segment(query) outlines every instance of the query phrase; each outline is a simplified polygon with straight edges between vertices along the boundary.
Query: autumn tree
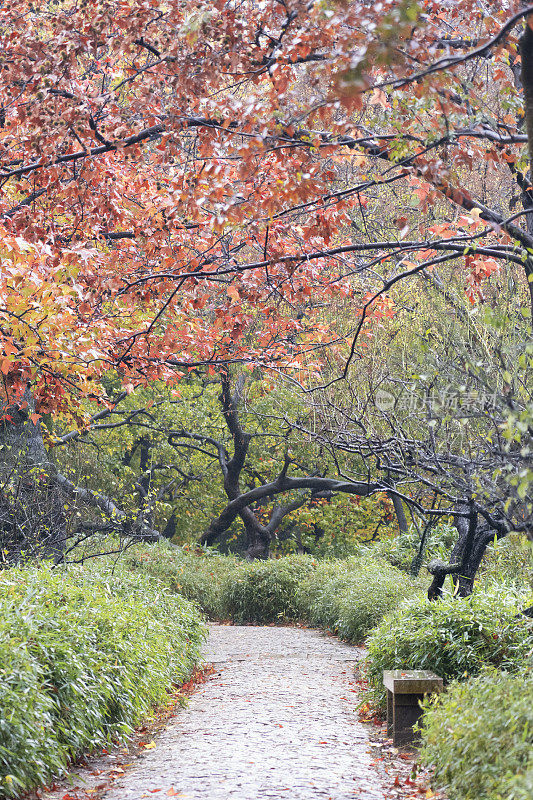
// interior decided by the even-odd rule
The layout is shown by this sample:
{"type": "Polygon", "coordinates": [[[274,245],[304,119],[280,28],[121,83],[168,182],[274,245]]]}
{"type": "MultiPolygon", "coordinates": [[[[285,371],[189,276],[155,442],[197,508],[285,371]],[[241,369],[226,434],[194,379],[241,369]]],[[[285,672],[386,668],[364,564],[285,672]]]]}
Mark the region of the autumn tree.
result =
{"type": "MultiPolygon", "coordinates": [[[[220,370],[248,364],[309,385],[347,376],[365,332],[394,311],[393,288],[438,265],[459,263],[472,304],[480,302],[485,282],[512,271],[521,308],[531,324],[533,235],[527,146],[532,117],[530,5],[513,2],[384,0],[378,5],[364,1],[257,0],[201,2],[137,0],[43,3],[14,0],[0,9],[0,160],[2,233],[0,299],[5,438],[4,505],[13,524],[14,475],[25,475],[37,492],[40,482],[73,491],[47,460],[39,441],[42,414],[63,415],[78,429],[90,423],[83,397],[94,397],[105,412],[117,399],[106,392],[103,377],[111,368],[120,374],[125,391],[156,379],[176,384],[190,369],[220,370]],[[343,300],[350,313],[338,319],[328,310],[343,300]],[[418,198],[410,212],[404,205],[405,196],[418,198]],[[442,219],[433,219],[434,207],[442,208],[442,219]]],[[[531,427],[530,409],[519,422],[531,427]]]]}

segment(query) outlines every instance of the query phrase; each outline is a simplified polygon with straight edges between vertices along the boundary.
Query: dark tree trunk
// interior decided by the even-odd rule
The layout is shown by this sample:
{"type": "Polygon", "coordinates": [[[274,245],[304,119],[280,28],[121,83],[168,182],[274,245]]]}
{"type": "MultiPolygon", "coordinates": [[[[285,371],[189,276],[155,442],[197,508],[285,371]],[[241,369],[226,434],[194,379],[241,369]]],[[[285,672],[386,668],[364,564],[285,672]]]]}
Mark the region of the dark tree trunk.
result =
{"type": "Polygon", "coordinates": [[[176,513],[177,512],[173,511],[167,522],[165,527],[162,533],[162,537],[168,540],[172,540],[175,535],[177,531],[177,526],[176,513]]]}
{"type": "Polygon", "coordinates": [[[247,559],[251,560],[258,559],[269,559],[270,551],[271,536],[269,532],[258,520],[254,513],[250,509],[245,508],[240,515],[245,527],[247,545],[245,554],[247,559]]]}
{"type": "Polygon", "coordinates": [[[460,569],[452,576],[456,594],[461,597],[465,597],[472,593],[474,577],[479,564],[474,568],[472,557],[478,531],[478,517],[471,503],[470,506],[459,506],[458,510],[465,512],[468,511],[469,517],[455,516],[454,523],[459,535],[450,557],[450,562],[460,564],[460,569]]]}
{"type": "Polygon", "coordinates": [[[402,501],[400,497],[396,493],[392,492],[388,494],[393,503],[396,516],[400,532],[401,533],[408,533],[408,525],[406,516],[402,501]]]}
{"type": "Polygon", "coordinates": [[[475,578],[483,557],[489,544],[496,538],[501,538],[508,532],[506,526],[495,520],[492,526],[484,520],[480,523],[474,504],[457,506],[454,523],[459,535],[456,543],[450,555],[450,564],[445,564],[439,561],[434,561],[428,565],[428,569],[433,576],[433,581],[428,591],[428,599],[438,599],[442,594],[444,582],[446,575],[451,574],[454,585],[455,593],[458,597],[466,597],[472,593],[475,578]]]}
{"type": "Polygon", "coordinates": [[[431,529],[434,525],[431,521],[425,525],[419,545],[418,550],[411,563],[410,568],[410,575],[413,577],[418,577],[421,568],[423,563],[424,555],[428,543],[428,539],[430,535],[431,529]]]}
{"type": "Polygon", "coordinates": [[[224,489],[229,502],[216,519],[212,521],[198,541],[203,545],[212,545],[228,529],[239,515],[243,521],[247,539],[247,558],[269,558],[271,539],[287,515],[308,503],[318,499],[330,499],[338,491],[366,497],[377,490],[384,490],[383,484],[339,480],[313,474],[303,477],[287,477],[287,471],[292,461],[286,453],[283,467],[277,477],[270,482],[243,492],[240,485],[241,474],[245,464],[252,436],[243,427],[239,418],[239,405],[245,380],[241,375],[237,380],[234,394],[231,393],[230,376],[226,371],[221,371],[221,392],[219,399],[224,417],[233,442],[233,454],[231,458],[224,444],[209,437],[204,437],[185,431],[180,432],[179,437],[199,439],[215,446],[218,451],[218,459],[224,479],[224,489]],[[292,490],[298,492],[299,496],[285,505],[275,505],[267,525],[262,525],[256,513],[252,510],[256,503],[260,503],[292,490]]]}

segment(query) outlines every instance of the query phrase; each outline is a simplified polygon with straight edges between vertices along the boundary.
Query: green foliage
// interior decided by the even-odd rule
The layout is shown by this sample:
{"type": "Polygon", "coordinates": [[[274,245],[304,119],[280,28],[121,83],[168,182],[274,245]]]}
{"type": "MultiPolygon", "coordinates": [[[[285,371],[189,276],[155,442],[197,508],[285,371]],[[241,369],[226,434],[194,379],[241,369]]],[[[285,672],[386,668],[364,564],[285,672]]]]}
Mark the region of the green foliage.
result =
{"type": "Polygon", "coordinates": [[[239,573],[227,584],[225,601],[229,614],[236,623],[251,622],[263,623],[297,619],[299,615],[296,594],[299,583],[316,568],[316,562],[312,557],[295,555],[273,560],[255,562],[243,565],[239,573]]]}
{"type": "Polygon", "coordinates": [[[381,620],[383,615],[420,590],[421,585],[385,561],[357,558],[318,561],[310,556],[292,555],[266,561],[247,563],[230,556],[222,556],[213,551],[191,552],[181,548],[172,548],[165,543],[154,545],[138,545],[126,551],[122,562],[129,570],[142,568],[197,604],[212,619],[232,619],[236,622],[278,622],[286,620],[303,620],[315,626],[328,628],[347,641],[358,642],[381,620]]]}
{"type": "Polygon", "coordinates": [[[360,642],[363,637],[380,622],[385,614],[398,606],[401,602],[415,593],[418,587],[407,577],[394,568],[385,563],[373,562],[362,562],[360,568],[339,599],[337,620],[334,629],[342,639],[352,642],[360,642]]]}
{"type": "Polygon", "coordinates": [[[155,545],[138,545],[127,550],[121,561],[125,569],[143,569],[195,603],[212,619],[232,619],[236,622],[278,622],[288,620],[304,620],[316,626],[329,628],[347,641],[359,641],[391,609],[420,589],[420,584],[384,561],[355,558],[317,561],[310,556],[295,555],[249,563],[211,551],[192,552],[182,548],[173,548],[164,543],[155,545]]]}
{"type": "Polygon", "coordinates": [[[362,497],[340,494],[329,500],[318,500],[295,511],[286,518],[284,528],[279,533],[279,540],[273,544],[273,552],[287,554],[302,548],[308,553],[319,558],[345,558],[355,555],[360,555],[364,548],[364,544],[379,532],[379,536],[391,537],[398,531],[392,502],[385,494],[362,497]]]}
{"type": "Polygon", "coordinates": [[[533,678],[532,673],[512,675],[490,670],[475,678],[463,683],[454,683],[437,701],[425,702],[426,712],[424,717],[422,759],[435,768],[435,781],[447,794],[451,800],[529,800],[533,795],[533,678]]]}
{"type": "Polygon", "coordinates": [[[221,556],[217,554],[206,556],[188,555],[181,560],[177,568],[177,572],[171,585],[173,589],[194,602],[211,619],[225,620],[231,617],[231,611],[228,602],[228,595],[231,587],[239,580],[243,570],[243,564],[232,556],[221,556]]]}
{"type": "MultiPolygon", "coordinates": [[[[487,549],[478,574],[478,579],[482,585],[488,586],[492,584],[507,585],[520,589],[528,590],[533,587],[533,543],[520,534],[511,534],[494,543],[487,549]]],[[[533,596],[529,604],[533,604],[533,596]]]]}
{"type": "Polygon", "coordinates": [[[448,681],[478,674],[485,665],[492,665],[504,670],[520,670],[533,650],[533,636],[530,619],[517,614],[521,605],[519,597],[495,591],[477,592],[468,598],[446,597],[434,603],[418,597],[385,617],[368,639],[368,674],[374,701],[383,706],[385,697],[382,682],[382,670],[398,668],[432,670],[448,681]]]}
{"type": "MultiPolygon", "coordinates": [[[[112,497],[122,509],[136,517],[142,505],[149,508],[154,528],[162,531],[172,518],[176,528],[175,541],[185,545],[195,543],[210,521],[219,514],[227,501],[216,447],[208,441],[198,442],[179,435],[183,430],[218,441],[232,452],[233,444],[219,401],[220,384],[190,376],[182,380],[177,390],[157,381],[136,389],[121,401],[117,413],[132,414],[131,424],[93,431],[88,442],[73,441],[67,447],[55,449],[54,454],[62,471],[75,482],[112,497]],[[138,486],[142,478],[149,489],[147,498],[141,497],[138,486]],[[178,450],[171,442],[171,432],[176,434],[173,441],[179,440],[178,450]]],[[[287,445],[295,457],[314,463],[315,446],[289,434],[277,421],[280,415],[303,413],[302,402],[282,388],[249,376],[242,405],[239,410],[241,423],[252,436],[242,482],[250,485],[259,477],[267,482],[275,478],[282,467],[287,445]]],[[[227,533],[233,547],[244,528],[239,518],[227,533]]],[[[106,376],[108,392],[119,391],[120,383],[111,370],[106,376]]],[[[63,433],[64,420],[58,419],[51,440],[63,433]]],[[[100,409],[86,401],[86,413],[93,413],[100,409]]],[[[81,512],[73,508],[73,525],[81,512]]],[[[270,513],[272,505],[266,504],[263,512],[270,513]]]]}
{"type": "Polygon", "coordinates": [[[147,576],[130,573],[120,567],[112,573],[105,564],[94,566],[90,569],[72,568],[66,572],[36,567],[6,570],[0,577],[0,796],[15,795],[45,782],[52,776],[64,772],[69,761],[83,750],[90,750],[112,737],[125,735],[157,704],[165,700],[169,686],[183,682],[190,674],[198,656],[204,629],[197,611],[183,598],[173,595],[147,576]]]}
{"type": "Polygon", "coordinates": [[[344,561],[330,562],[323,565],[300,586],[298,594],[298,604],[302,614],[311,624],[327,627],[343,639],[358,643],[381,620],[384,614],[396,607],[420,588],[410,578],[384,561],[349,559],[344,561]]]}
{"type": "Polygon", "coordinates": [[[242,571],[243,563],[233,556],[224,556],[210,549],[193,550],[172,546],[167,541],[151,545],[135,545],[127,550],[121,558],[121,563],[124,568],[135,572],[141,570],[151,575],[182,596],[192,601],[211,619],[225,620],[230,616],[227,606],[226,598],[229,584],[233,582],[242,571]]]}
{"type": "Polygon", "coordinates": [[[166,542],[153,545],[138,545],[127,549],[120,562],[125,569],[144,570],[199,606],[206,615],[213,619],[232,619],[236,622],[278,622],[286,620],[304,620],[315,626],[328,628],[350,642],[359,642],[383,615],[420,589],[420,584],[386,562],[367,559],[316,560],[310,556],[295,555],[249,563],[211,551],[190,551],[185,548],[170,547],[166,542]]]}
{"type": "MultiPolygon", "coordinates": [[[[402,570],[409,571],[413,560],[418,553],[421,541],[421,534],[412,525],[408,532],[389,538],[383,539],[370,547],[373,557],[380,557],[402,570]]],[[[426,563],[435,558],[447,559],[450,549],[457,539],[457,531],[452,525],[441,523],[429,532],[423,554],[423,562],[426,563]]]]}
{"type": "MultiPolygon", "coordinates": [[[[154,529],[175,531],[173,542],[193,546],[212,519],[220,513],[227,501],[216,450],[211,440],[220,441],[231,453],[233,445],[219,402],[220,384],[206,382],[191,375],[175,390],[155,381],[146,387],[138,387],[120,402],[116,414],[132,415],[131,424],[93,431],[87,441],[73,440],[66,448],[54,448],[54,457],[59,467],[73,482],[104,493],[134,518],[144,509],[154,529]],[[184,431],[209,438],[202,443],[179,435],[184,431]],[[146,496],[138,490],[142,482],[146,496]]],[[[310,494],[296,491],[284,494],[283,502],[309,499],[285,518],[272,547],[275,556],[304,551],[318,557],[345,557],[359,553],[362,543],[378,534],[391,536],[397,529],[392,502],[385,494],[363,498],[340,494],[328,501],[321,499],[310,500],[310,494]]],[[[250,487],[274,480],[282,468],[287,447],[295,461],[307,465],[303,472],[328,469],[328,461],[313,442],[287,430],[280,420],[309,413],[301,399],[282,387],[249,376],[239,413],[242,424],[252,437],[242,476],[242,485],[250,487]]],[[[219,550],[239,552],[247,547],[243,521],[238,517],[217,543],[219,550]]],[[[92,516],[101,523],[103,515],[69,500],[65,509],[70,530],[76,529],[81,517],[92,516]]],[[[267,524],[278,498],[254,509],[260,521],[267,524]]],[[[52,426],[47,438],[51,444],[64,432],[65,421],[60,418],[52,426]]],[[[119,392],[120,384],[112,371],[105,376],[109,393],[119,392]]],[[[87,414],[99,411],[99,407],[86,401],[87,414]]]]}
{"type": "Polygon", "coordinates": [[[297,589],[295,600],[298,608],[299,617],[314,626],[328,628],[334,624],[336,603],[337,597],[327,590],[334,583],[341,583],[344,578],[346,582],[358,564],[358,559],[354,557],[346,560],[330,560],[318,561],[315,569],[301,581],[297,589]]]}
{"type": "Polygon", "coordinates": [[[531,764],[526,771],[514,777],[511,777],[509,781],[508,786],[510,792],[508,800],[530,800],[533,795],[533,764],[531,764]]]}

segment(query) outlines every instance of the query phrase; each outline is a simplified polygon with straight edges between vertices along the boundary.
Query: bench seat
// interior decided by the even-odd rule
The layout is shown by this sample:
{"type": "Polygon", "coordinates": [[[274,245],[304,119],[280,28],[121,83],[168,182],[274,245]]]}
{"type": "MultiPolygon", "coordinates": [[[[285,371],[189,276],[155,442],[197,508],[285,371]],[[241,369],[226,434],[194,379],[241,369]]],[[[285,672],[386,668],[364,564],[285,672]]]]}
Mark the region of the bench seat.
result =
{"type": "Polygon", "coordinates": [[[443,679],[431,671],[421,670],[401,670],[388,670],[383,672],[383,682],[387,692],[387,728],[388,734],[393,740],[394,745],[399,747],[413,744],[419,738],[412,728],[420,718],[422,713],[420,702],[425,695],[442,691],[443,685],[443,679]]]}

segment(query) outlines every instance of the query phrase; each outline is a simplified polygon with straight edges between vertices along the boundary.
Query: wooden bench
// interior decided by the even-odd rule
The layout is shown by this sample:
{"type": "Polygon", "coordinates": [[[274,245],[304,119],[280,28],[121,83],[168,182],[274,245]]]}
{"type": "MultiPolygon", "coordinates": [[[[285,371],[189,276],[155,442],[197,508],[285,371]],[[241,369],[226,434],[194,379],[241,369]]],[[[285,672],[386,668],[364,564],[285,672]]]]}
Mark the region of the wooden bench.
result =
{"type": "Polygon", "coordinates": [[[432,672],[423,670],[392,670],[383,672],[383,682],[387,692],[387,726],[388,734],[393,740],[394,746],[401,746],[408,745],[416,741],[418,735],[413,731],[413,727],[420,718],[422,713],[420,702],[426,694],[440,692],[443,687],[443,679],[432,672]]]}

